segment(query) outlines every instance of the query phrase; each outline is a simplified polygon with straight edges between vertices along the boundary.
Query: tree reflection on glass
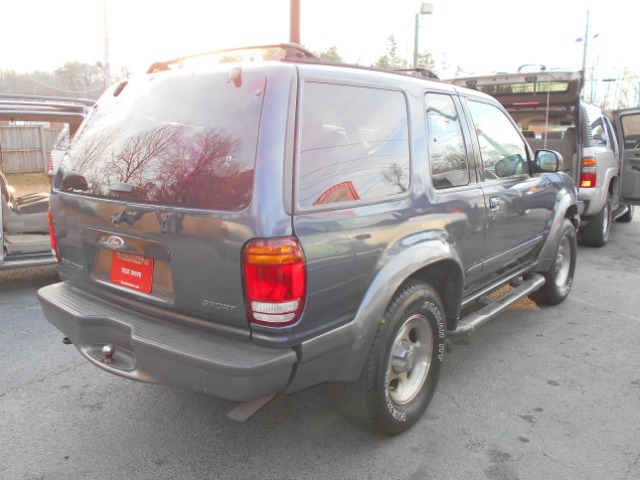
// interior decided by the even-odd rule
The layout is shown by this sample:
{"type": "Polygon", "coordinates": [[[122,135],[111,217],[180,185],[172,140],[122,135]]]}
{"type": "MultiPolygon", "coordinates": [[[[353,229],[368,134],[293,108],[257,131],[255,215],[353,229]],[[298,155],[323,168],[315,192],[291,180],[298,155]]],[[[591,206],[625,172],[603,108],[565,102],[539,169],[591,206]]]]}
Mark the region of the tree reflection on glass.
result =
{"type": "Polygon", "coordinates": [[[211,209],[237,209],[247,204],[250,198],[253,170],[245,168],[238,160],[242,142],[240,138],[229,135],[220,129],[199,129],[193,134],[194,129],[186,125],[165,124],[158,128],[139,132],[118,143],[119,132],[115,131],[95,136],[96,142],[84,141],[76,155],[75,170],[86,178],[90,194],[99,196],[174,206],[211,209]],[[126,184],[133,187],[131,193],[109,190],[115,184],[126,184]],[[105,155],[111,157],[105,161],[105,155]]]}
{"type": "Polygon", "coordinates": [[[173,145],[173,162],[163,162],[171,168],[159,169],[150,183],[146,194],[147,200],[156,203],[214,209],[234,209],[239,204],[245,205],[249,200],[253,172],[249,170],[241,170],[235,159],[241,143],[240,138],[234,138],[218,130],[206,130],[190,137],[180,137],[180,141],[173,145]]]}
{"type": "Polygon", "coordinates": [[[407,173],[406,169],[403,169],[398,163],[394,163],[381,172],[385,183],[391,186],[397,187],[398,191],[403,193],[407,191],[409,182],[407,173]]]}

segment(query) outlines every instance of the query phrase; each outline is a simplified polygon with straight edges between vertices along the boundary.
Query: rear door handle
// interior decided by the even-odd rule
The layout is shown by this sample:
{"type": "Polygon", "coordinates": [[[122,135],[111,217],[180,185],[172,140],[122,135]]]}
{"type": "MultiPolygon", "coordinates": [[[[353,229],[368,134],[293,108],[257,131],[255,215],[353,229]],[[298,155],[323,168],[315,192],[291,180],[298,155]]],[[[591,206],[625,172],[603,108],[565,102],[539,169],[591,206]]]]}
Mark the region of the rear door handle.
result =
{"type": "Polygon", "coordinates": [[[498,197],[490,197],[489,200],[489,207],[491,211],[494,211],[499,210],[500,206],[500,198],[498,197]]]}

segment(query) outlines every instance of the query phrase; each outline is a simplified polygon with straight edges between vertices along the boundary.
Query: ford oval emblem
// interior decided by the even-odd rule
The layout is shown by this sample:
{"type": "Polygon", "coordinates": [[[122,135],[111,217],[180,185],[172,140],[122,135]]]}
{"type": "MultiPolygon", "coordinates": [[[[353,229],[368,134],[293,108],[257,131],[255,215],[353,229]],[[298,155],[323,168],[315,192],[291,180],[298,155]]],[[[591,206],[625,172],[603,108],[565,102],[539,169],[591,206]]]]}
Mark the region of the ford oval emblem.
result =
{"type": "Polygon", "coordinates": [[[113,235],[109,237],[106,241],[106,243],[110,248],[114,249],[118,249],[123,247],[125,243],[123,239],[121,237],[113,235]]]}

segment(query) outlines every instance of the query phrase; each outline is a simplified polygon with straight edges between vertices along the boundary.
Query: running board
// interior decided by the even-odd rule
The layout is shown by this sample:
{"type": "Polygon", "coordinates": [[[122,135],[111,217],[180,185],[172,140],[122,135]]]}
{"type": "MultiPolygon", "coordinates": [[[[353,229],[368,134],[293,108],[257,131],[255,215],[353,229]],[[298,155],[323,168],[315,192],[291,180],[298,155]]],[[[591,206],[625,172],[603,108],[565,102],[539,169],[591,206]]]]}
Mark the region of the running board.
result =
{"type": "Polygon", "coordinates": [[[529,278],[505,295],[489,304],[478,311],[473,313],[462,319],[458,322],[458,326],[456,330],[447,332],[448,339],[454,339],[472,334],[481,326],[482,326],[523,298],[542,287],[545,282],[545,278],[539,274],[531,274],[529,278]]]}
{"type": "Polygon", "coordinates": [[[8,269],[45,266],[57,264],[54,255],[50,254],[35,255],[13,256],[0,255],[0,270],[8,269]]]}

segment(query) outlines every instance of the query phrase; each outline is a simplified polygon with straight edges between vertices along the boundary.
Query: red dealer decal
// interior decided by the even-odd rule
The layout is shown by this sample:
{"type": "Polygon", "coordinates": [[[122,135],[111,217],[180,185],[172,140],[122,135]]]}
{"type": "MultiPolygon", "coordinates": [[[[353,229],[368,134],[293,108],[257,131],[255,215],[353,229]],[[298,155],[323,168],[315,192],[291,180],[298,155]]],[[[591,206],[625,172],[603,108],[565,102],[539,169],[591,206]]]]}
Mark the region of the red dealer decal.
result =
{"type": "Polygon", "coordinates": [[[147,258],[142,256],[125,253],[113,252],[110,280],[112,283],[145,293],[151,293],[153,271],[153,259],[147,258]]]}

